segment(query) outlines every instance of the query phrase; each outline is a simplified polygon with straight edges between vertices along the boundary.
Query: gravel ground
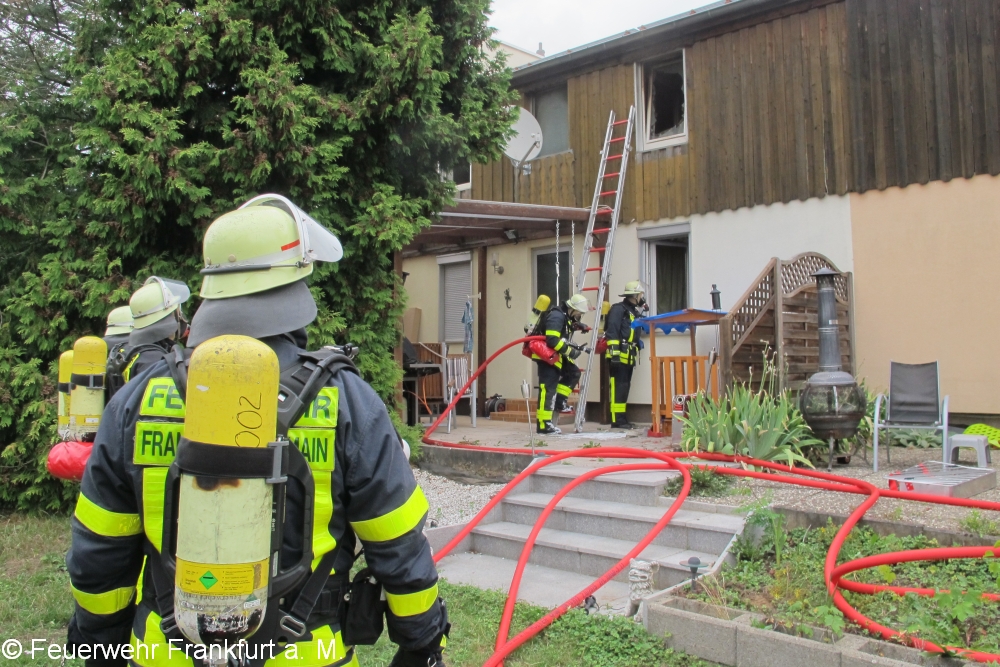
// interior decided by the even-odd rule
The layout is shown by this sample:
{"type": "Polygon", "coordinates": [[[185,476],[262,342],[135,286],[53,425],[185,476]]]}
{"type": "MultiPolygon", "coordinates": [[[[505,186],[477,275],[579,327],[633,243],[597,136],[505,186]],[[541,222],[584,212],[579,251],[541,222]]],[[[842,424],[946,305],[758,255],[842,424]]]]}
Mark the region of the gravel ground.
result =
{"type": "Polygon", "coordinates": [[[434,475],[420,469],[414,469],[413,472],[429,503],[428,519],[436,521],[438,526],[443,526],[463,523],[474,517],[503,486],[499,484],[473,485],[462,484],[440,476],[434,475]]]}
{"type": "MultiPolygon", "coordinates": [[[[771,494],[774,506],[844,515],[849,514],[864,498],[860,495],[821,491],[777,483],[754,480],[742,480],[733,486],[735,493],[721,498],[713,498],[712,502],[736,506],[743,505],[771,494]]],[[[890,499],[882,499],[867,513],[866,517],[927,526],[936,529],[965,533],[959,522],[972,511],[963,508],[890,499]]],[[[880,469],[877,474],[872,472],[871,459],[866,463],[861,456],[855,456],[849,465],[834,466],[833,474],[865,480],[881,488],[888,488],[886,475],[925,461],[941,460],[941,449],[909,449],[893,447],[891,465],[886,463],[884,453],[880,451],[880,469]]],[[[981,500],[1000,501],[1000,489],[994,489],[974,497],[981,500]]],[[[983,519],[1000,523],[1000,512],[982,511],[983,519]]],[[[963,451],[962,464],[974,466],[970,453],[963,451]]]]}

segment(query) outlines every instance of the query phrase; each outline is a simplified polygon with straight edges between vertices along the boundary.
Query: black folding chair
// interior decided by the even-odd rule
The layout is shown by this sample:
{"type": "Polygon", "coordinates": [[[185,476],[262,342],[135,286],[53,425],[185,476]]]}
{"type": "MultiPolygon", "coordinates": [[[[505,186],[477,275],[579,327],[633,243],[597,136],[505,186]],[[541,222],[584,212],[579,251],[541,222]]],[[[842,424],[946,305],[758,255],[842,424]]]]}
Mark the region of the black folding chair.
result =
{"type": "MultiPolygon", "coordinates": [[[[949,396],[940,401],[938,361],[922,364],[909,364],[890,362],[890,382],[888,402],[885,395],[879,394],[875,401],[873,431],[874,471],[878,472],[879,431],[897,429],[904,430],[922,429],[942,432],[942,447],[946,442],[948,431],[948,412],[949,396]],[[887,403],[884,420],[881,411],[883,403],[887,403]]],[[[886,447],[887,463],[891,463],[891,444],[886,447]]]]}

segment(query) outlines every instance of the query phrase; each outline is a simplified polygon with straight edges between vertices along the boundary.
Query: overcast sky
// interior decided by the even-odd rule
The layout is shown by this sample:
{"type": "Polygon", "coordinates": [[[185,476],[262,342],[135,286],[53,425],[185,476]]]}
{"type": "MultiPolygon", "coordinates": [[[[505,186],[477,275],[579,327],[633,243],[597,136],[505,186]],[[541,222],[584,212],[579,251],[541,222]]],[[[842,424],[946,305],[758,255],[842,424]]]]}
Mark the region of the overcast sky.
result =
{"type": "Polygon", "coordinates": [[[550,55],[600,39],[628,29],[669,17],[694,8],[708,4],[713,0],[493,0],[493,13],[490,24],[498,29],[497,38],[532,52],[536,51],[539,41],[543,43],[546,54],[550,55]]]}

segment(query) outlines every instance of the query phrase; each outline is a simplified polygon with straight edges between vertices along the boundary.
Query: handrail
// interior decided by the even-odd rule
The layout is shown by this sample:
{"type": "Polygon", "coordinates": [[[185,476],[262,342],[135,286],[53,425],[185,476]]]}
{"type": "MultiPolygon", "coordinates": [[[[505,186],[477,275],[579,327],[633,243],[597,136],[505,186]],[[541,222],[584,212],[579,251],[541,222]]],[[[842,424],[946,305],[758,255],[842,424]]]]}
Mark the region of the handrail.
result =
{"type": "Polygon", "coordinates": [[[774,292],[772,284],[775,264],[778,258],[772,258],[747,290],[730,310],[728,315],[732,322],[732,347],[734,352],[740,345],[746,334],[756,322],[761,312],[765,310],[773,298],[774,292]]]}

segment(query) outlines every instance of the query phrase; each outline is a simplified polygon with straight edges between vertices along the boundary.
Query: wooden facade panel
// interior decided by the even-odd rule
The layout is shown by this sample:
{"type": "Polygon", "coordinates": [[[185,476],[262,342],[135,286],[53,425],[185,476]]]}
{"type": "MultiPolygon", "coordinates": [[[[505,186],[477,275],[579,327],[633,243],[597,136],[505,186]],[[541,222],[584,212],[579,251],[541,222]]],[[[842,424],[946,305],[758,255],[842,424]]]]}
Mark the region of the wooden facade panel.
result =
{"type": "Polygon", "coordinates": [[[855,145],[867,159],[855,159],[855,191],[896,186],[1000,172],[1000,105],[996,60],[998,0],[846,0],[850,44],[847,67],[851,75],[851,118],[855,145]]]}
{"type": "MultiPolygon", "coordinates": [[[[841,0],[757,24],[747,24],[685,46],[688,144],[634,155],[627,179],[621,220],[655,220],[700,213],[991,173],[1000,172],[1000,0],[841,0]]],[[[635,99],[635,65],[626,62],[575,76],[568,81],[571,160],[538,167],[524,189],[535,203],[588,206],[594,191],[599,152],[611,109],[622,119],[635,99]]],[[[513,174],[507,161],[473,168],[473,197],[508,201],[513,195],[513,174]]]]}
{"type": "MultiPolygon", "coordinates": [[[[574,155],[570,150],[531,161],[531,173],[521,175],[518,185],[517,202],[522,203],[542,204],[558,206],[576,206],[574,170],[574,155]]],[[[513,164],[504,156],[500,161],[472,165],[472,198],[491,201],[515,202],[514,182],[515,176],[513,164]]]]}

